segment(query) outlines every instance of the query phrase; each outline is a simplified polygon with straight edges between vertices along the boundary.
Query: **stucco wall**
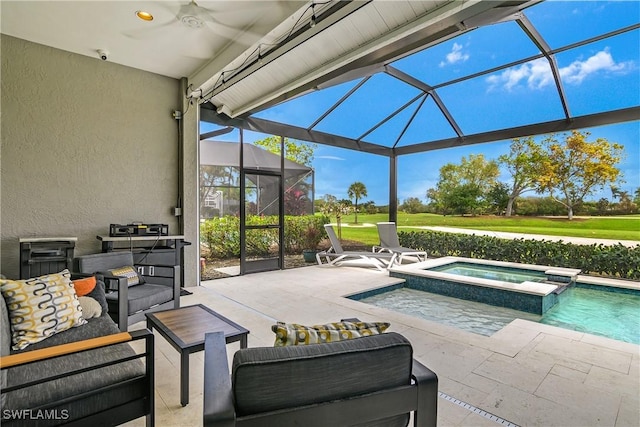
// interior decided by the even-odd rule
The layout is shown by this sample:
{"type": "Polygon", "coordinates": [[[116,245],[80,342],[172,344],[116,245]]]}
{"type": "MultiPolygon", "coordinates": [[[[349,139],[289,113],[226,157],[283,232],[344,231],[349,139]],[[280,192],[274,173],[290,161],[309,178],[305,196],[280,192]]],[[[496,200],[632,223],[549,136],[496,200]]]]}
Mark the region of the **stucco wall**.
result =
{"type": "Polygon", "coordinates": [[[170,209],[178,202],[178,127],[170,112],[182,109],[180,84],[178,80],[59,50],[2,35],[1,42],[1,171],[0,180],[1,272],[9,277],[19,277],[19,237],[77,236],[76,255],[99,252],[101,247],[95,235],[108,234],[110,223],[126,224],[134,221],[169,224],[170,233],[179,233],[178,224],[170,209]]]}

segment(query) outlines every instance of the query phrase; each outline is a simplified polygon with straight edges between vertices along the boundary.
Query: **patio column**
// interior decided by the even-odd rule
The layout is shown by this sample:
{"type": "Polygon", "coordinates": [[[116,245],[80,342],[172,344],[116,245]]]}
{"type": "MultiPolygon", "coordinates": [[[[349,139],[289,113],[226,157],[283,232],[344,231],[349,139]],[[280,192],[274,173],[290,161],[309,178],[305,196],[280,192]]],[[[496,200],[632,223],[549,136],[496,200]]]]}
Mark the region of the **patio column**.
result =
{"type": "Polygon", "coordinates": [[[393,222],[397,222],[397,209],[398,205],[397,196],[397,158],[395,154],[392,154],[389,158],[390,163],[389,164],[389,221],[393,222]]]}
{"type": "Polygon", "coordinates": [[[198,156],[199,134],[199,107],[197,103],[190,105],[188,99],[182,95],[187,92],[188,79],[184,78],[180,81],[181,93],[180,101],[182,110],[182,118],[179,123],[180,129],[180,138],[178,158],[179,163],[178,192],[178,201],[177,206],[182,209],[178,218],[179,232],[185,236],[185,240],[193,244],[184,248],[183,267],[181,271],[183,287],[198,286],[200,281],[199,228],[199,160],[198,156]]]}

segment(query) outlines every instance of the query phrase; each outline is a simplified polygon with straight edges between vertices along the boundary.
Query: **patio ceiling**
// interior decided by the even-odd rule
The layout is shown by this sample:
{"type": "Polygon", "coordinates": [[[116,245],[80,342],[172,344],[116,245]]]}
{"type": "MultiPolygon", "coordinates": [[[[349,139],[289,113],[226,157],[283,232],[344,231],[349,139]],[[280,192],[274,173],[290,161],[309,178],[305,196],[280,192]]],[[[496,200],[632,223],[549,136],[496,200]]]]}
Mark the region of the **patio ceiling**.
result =
{"type": "MultiPolygon", "coordinates": [[[[518,1],[465,2],[453,1],[355,1],[351,2],[330,2],[298,11],[295,23],[288,31],[289,36],[274,44],[263,45],[235,66],[214,76],[191,93],[202,100],[201,119],[211,123],[393,157],[398,155],[630,121],[640,120],[640,85],[637,71],[626,76],[629,94],[614,94],[620,99],[604,104],[597,99],[611,97],[605,80],[586,95],[567,85],[565,69],[577,58],[585,58],[611,41],[628,43],[626,54],[638,61],[639,16],[629,16],[620,27],[613,27],[605,14],[594,20],[585,15],[584,31],[557,39],[549,36],[544,16],[553,16],[555,7],[564,2],[518,1]],[[548,87],[534,94],[513,96],[514,105],[496,105],[497,98],[486,90],[487,81],[531,67],[544,68],[548,87]],[[497,61],[488,68],[446,74],[435,58],[445,56],[444,48],[455,42],[462,47],[470,34],[483,42],[485,51],[499,52],[497,61]],[[494,31],[499,26],[510,34],[509,40],[500,39],[504,32],[494,31]],[[295,110],[305,110],[305,118],[295,115],[295,110]],[[312,13],[316,17],[314,26],[309,25],[312,13]]],[[[620,13],[614,2],[608,13],[620,13]]],[[[590,2],[573,2],[576,7],[590,2]]]]}

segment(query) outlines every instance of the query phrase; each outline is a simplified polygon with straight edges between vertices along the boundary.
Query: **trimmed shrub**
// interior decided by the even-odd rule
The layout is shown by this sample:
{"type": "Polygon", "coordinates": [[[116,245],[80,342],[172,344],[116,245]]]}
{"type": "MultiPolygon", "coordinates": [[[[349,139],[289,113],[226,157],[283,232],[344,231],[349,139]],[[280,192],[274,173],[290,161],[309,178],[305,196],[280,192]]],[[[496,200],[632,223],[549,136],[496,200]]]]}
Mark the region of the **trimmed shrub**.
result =
{"type": "Polygon", "coordinates": [[[630,248],[620,244],[611,246],[601,244],[583,245],[555,241],[516,239],[511,240],[494,237],[427,231],[425,232],[399,232],[399,239],[402,246],[423,250],[433,257],[453,256],[482,259],[580,269],[585,274],[595,274],[630,280],[640,280],[640,245],[630,248]]]}
{"type": "MultiPolygon", "coordinates": [[[[200,241],[209,248],[211,258],[223,258],[240,257],[240,221],[238,216],[225,216],[225,217],[208,219],[200,223],[200,241]]],[[[284,250],[286,254],[301,254],[305,241],[307,228],[313,226],[321,231],[323,237],[327,237],[323,226],[330,221],[326,216],[308,215],[304,216],[285,216],[284,225],[284,250]]],[[[277,229],[249,229],[246,234],[246,241],[247,255],[258,255],[268,253],[277,250],[276,241],[277,243],[277,229]]],[[[247,225],[263,225],[277,223],[277,216],[250,216],[247,221],[247,225]]]]}

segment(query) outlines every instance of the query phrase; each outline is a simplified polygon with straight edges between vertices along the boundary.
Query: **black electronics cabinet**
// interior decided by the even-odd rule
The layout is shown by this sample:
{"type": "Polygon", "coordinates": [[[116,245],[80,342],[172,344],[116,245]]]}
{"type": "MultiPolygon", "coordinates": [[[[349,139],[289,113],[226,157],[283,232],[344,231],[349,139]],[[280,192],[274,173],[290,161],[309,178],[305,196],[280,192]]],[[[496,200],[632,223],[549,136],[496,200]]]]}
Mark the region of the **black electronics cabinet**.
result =
{"type": "Polygon", "coordinates": [[[53,273],[57,273],[67,268],[71,270],[77,237],[54,237],[50,238],[19,238],[20,250],[20,279],[27,279],[53,273]]]}
{"type": "Polygon", "coordinates": [[[102,243],[102,252],[129,251],[133,252],[134,263],[139,273],[146,279],[153,283],[160,284],[174,284],[174,280],[182,287],[181,271],[183,247],[190,243],[184,242],[184,235],[150,235],[148,236],[96,236],[102,243]]]}

